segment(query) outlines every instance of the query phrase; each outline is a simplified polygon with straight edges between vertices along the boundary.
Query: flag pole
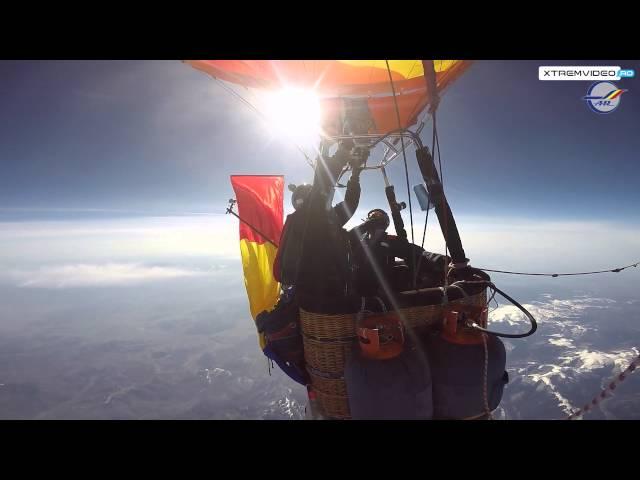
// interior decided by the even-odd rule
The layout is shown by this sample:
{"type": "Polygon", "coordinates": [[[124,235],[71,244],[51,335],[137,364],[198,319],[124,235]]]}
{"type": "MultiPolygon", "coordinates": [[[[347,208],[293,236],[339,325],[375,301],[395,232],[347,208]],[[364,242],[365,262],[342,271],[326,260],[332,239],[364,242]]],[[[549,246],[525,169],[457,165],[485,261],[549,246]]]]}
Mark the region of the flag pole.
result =
{"type": "Polygon", "coordinates": [[[229,199],[229,205],[226,210],[226,214],[231,214],[237,218],[240,221],[245,224],[261,236],[268,242],[272,244],[274,247],[278,248],[278,246],[275,242],[270,239],[263,233],[257,228],[252,225],[248,222],[243,219],[237,214],[233,210],[234,205],[238,202],[234,199],[229,199]]]}

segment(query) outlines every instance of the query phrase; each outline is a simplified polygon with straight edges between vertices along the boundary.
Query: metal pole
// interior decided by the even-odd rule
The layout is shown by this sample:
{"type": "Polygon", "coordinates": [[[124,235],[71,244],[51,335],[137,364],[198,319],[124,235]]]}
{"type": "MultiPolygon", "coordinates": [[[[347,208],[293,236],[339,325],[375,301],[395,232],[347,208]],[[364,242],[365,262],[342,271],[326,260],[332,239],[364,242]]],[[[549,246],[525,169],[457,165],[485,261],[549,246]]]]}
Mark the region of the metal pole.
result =
{"type": "Polygon", "coordinates": [[[227,214],[231,214],[234,216],[240,221],[248,226],[257,233],[261,236],[268,242],[277,248],[279,247],[275,242],[268,238],[267,236],[254,226],[240,217],[240,216],[233,211],[233,207],[237,201],[232,198],[229,202],[230,204],[226,211],[227,214]]]}

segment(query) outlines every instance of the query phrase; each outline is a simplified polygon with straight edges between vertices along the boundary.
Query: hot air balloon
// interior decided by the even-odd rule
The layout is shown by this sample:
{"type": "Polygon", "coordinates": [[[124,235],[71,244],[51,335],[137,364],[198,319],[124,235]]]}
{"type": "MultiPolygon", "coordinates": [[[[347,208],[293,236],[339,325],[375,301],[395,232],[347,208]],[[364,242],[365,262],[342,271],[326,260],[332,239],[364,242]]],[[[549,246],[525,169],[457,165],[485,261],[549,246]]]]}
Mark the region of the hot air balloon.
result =
{"type": "Polygon", "coordinates": [[[233,176],[232,183],[237,196],[227,211],[239,217],[243,269],[253,317],[257,320],[261,348],[297,381],[306,385],[317,417],[334,419],[394,417],[387,400],[397,398],[397,418],[476,418],[489,415],[501,398],[505,357],[498,333],[487,330],[486,311],[489,289],[506,297],[525,313],[533,326],[529,332],[509,336],[528,336],[536,330],[535,320],[522,306],[496,288],[487,273],[470,266],[434,160],[437,143],[436,114],[441,96],[471,65],[465,60],[186,60],[187,64],[212,76],[223,84],[267,93],[268,100],[258,107],[233,89],[229,91],[260,113],[260,108],[272,109],[274,121],[289,121],[288,132],[309,129],[319,138],[314,162],[305,154],[315,170],[314,185],[304,206],[305,221],[301,236],[300,270],[295,287],[295,321],[291,321],[291,294],[277,295],[280,287],[272,272],[283,227],[283,180],[281,176],[233,176]],[[410,218],[414,223],[407,166],[407,150],[414,147],[416,160],[422,177],[414,190],[424,211],[435,210],[445,241],[443,275],[426,280],[418,274],[424,258],[413,255],[397,270],[405,273],[401,286],[381,278],[378,294],[365,296],[347,284],[338,285],[326,274],[337,260],[347,265],[353,255],[331,213],[333,193],[346,171],[380,170],[398,241],[409,243],[401,212],[407,204],[397,201],[394,186],[390,184],[385,170],[398,158],[404,159],[410,218]],[[433,147],[424,146],[420,135],[426,115],[432,115],[433,147]],[[448,383],[446,372],[451,364],[465,365],[462,376],[448,383]],[[270,321],[271,312],[287,311],[287,321],[270,321]],[[422,380],[416,382],[400,373],[410,370],[422,380]],[[344,247],[337,256],[328,246],[338,243],[344,247]],[[449,398],[459,392],[480,398],[449,398]],[[298,108],[298,114],[288,114],[288,107],[298,108]],[[348,158],[340,163],[334,160],[340,154],[348,158]],[[237,201],[238,213],[232,210],[237,201]]]}
{"type": "Polygon", "coordinates": [[[407,128],[414,125],[426,106],[437,101],[438,96],[470,66],[470,61],[450,60],[427,61],[426,76],[433,84],[431,92],[425,80],[425,64],[420,60],[298,60],[271,61],[259,60],[198,60],[186,62],[195,68],[201,70],[218,79],[251,88],[274,91],[293,90],[313,92],[320,100],[321,122],[326,134],[333,136],[350,133],[349,128],[362,134],[383,135],[395,130],[407,128]]]}

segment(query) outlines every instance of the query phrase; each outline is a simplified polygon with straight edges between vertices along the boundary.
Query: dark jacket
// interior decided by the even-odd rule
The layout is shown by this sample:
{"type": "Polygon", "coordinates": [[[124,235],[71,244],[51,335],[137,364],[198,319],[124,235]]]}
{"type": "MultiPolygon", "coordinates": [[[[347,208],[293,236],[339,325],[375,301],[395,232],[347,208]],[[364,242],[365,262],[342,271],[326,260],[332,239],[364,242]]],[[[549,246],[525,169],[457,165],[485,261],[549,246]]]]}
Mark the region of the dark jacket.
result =
{"type": "MultiPolygon", "coordinates": [[[[314,216],[309,214],[309,209],[304,207],[287,216],[281,236],[273,270],[274,276],[280,283],[287,285],[295,285],[297,281],[306,233],[310,231],[308,222],[319,222],[318,215],[314,216]]],[[[333,207],[330,217],[330,223],[339,228],[343,227],[353,215],[358,206],[361,190],[358,171],[351,176],[347,186],[344,200],[333,207]]],[[[321,237],[319,242],[323,242],[321,237]]]]}
{"type": "MultiPolygon", "coordinates": [[[[302,253],[296,281],[297,291],[305,300],[300,301],[306,304],[306,299],[330,299],[334,304],[337,299],[348,297],[349,263],[348,244],[345,240],[342,225],[354,211],[355,204],[348,209],[340,207],[336,209],[331,207],[334,192],[333,188],[340,173],[347,163],[353,160],[347,148],[339,148],[333,157],[324,157],[317,163],[313,186],[307,202],[303,205],[306,228],[303,237],[302,253]]],[[[349,194],[348,199],[356,197],[349,194]]]]}
{"type": "Polygon", "coordinates": [[[380,289],[385,290],[384,281],[392,291],[404,291],[412,288],[415,275],[417,287],[435,286],[441,283],[451,258],[442,255],[429,252],[403,238],[383,232],[362,234],[357,228],[350,231],[350,239],[355,265],[354,281],[356,290],[360,296],[375,296],[380,289]],[[397,262],[396,258],[400,258],[403,262],[397,262]]]}

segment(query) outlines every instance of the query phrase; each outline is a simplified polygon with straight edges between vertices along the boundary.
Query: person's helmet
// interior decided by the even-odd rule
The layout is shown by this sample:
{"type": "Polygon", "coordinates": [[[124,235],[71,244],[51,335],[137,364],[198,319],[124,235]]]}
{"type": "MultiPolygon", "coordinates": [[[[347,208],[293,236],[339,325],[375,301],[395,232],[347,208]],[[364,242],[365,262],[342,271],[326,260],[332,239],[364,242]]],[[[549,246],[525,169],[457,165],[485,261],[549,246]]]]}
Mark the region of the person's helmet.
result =
{"type": "Polygon", "coordinates": [[[379,224],[385,231],[389,227],[390,223],[389,217],[385,211],[381,209],[372,209],[367,215],[367,221],[381,222],[379,224]]]}
{"type": "Polygon", "coordinates": [[[306,183],[296,186],[293,183],[288,186],[289,190],[293,192],[291,198],[292,204],[295,210],[300,209],[308,197],[312,189],[312,185],[306,183]]]}

